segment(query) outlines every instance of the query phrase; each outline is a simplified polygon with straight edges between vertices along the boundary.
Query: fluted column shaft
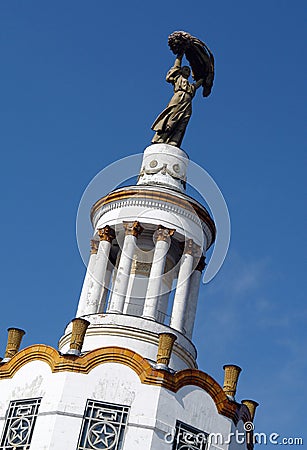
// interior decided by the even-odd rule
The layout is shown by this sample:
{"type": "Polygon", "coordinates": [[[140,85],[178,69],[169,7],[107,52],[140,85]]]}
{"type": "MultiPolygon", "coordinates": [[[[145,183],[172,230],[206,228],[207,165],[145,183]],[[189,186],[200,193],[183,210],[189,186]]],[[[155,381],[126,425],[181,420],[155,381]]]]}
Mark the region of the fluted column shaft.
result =
{"type": "Polygon", "coordinates": [[[186,335],[190,340],[192,337],[193,331],[196,313],[198,300],[199,291],[202,272],[205,267],[205,257],[202,255],[197,266],[192,274],[190,284],[189,295],[187,304],[187,308],[185,322],[184,327],[186,335]]]}
{"type": "Polygon", "coordinates": [[[139,222],[135,221],[136,222],[125,222],[123,223],[125,230],[125,236],[122,251],[119,262],[116,276],[115,281],[113,286],[113,290],[109,307],[108,312],[121,313],[123,312],[124,305],[126,293],[127,291],[133,258],[135,252],[137,239],[143,230],[139,222]]]}
{"type": "Polygon", "coordinates": [[[176,292],[175,293],[171,317],[170,326],[184,334],[185,334],[184,324],[190,284],[191,280],[191,275],[193,270],[194,258],[196,247],[192,240],[189,240],[184,250],[184,254],[182,255],[180,267],[177,282],[176,292]]]}
{"type": "Polygon", "coordinates": [[[94,240],[91,240],[91,248],[89,261],[87,269],[82,288],[79,301],[76,317],[79,317],[85,314],[86,306],[88,302],[88,297],[89,289],[93,276],[94,269],[96,261],[96,257],[98,250],[98,241],[94,240]]]}
{"type": "Polygon", "coordinates": [[[151,269],[149,277],[147,290],[143,313],[143,318],[148,318],[153,320],[157,320],[158,312],[158,306],[161,288],[162,279],[165,267],[166,257],[171,242],[170,237],[174,234],[175,230],[171,230],[160,226],[154,234],[155,247],[151,269]]]}
{"type": "Polygon", "coordinates": [[[107,225],[107,226],[101,229],[98,229],[98,233],[100,241],[96,258],[96,262],[93,275],[92,285],[89,291],[89,296],[86,314],[93,314],[97,313],[99,309],[104,309],[104,305],[100,305],[100,301],[102,296],[102,293],[105,288],[105,284],[106,272],[109,260],[109,256],[112,242],[115,237],[115,233],[113,229],[107,225]]]}

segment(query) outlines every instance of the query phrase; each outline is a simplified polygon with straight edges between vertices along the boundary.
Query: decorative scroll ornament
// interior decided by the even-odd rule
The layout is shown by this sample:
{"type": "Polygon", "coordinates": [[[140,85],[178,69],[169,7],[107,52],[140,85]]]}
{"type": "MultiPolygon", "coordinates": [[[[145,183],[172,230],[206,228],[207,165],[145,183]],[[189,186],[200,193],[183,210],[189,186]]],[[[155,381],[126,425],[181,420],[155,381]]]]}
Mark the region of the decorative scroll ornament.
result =
{"type": "Polygon", "coordinates": [[[155,160],[149,164],[151,168],[147,169],[143,167],[139,175],[139,179],[140,178],[146,174],[147,175],[154,175],[160,173],[163,175],[168,175],[172,177],[173,179],[181,181],[181,183],[185,185],[186,181],[186,177],[187,176],[178,174],[180,170],[179,164],[174,164],[172,167],[173,171],[169,168],[167,163],[164,163],[160,166],[158,166],[158,162],[155,160]]]}

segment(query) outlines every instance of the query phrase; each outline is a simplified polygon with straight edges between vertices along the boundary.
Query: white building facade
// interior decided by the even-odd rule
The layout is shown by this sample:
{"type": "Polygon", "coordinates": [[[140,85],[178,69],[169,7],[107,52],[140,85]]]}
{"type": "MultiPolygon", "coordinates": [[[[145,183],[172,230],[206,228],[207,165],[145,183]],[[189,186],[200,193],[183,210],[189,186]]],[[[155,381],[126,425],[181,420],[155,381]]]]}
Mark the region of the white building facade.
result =
{"type": "Polygon", "coordinates": [[[196,450],[253,448],[247,424],[252,422],[257,403],[249,400],[239,403],[234,399],[240,368],[233,365],[225,366],[225,378],[223,387],[207,374],[197,368],[197,354],[192,340],[201,274],[205,267],[206,252],[215,240],[215,225],[207,210],[198,202],[185,194],[188,157],[182,149],[166,144],[153,144],[146,149],[137,185],[118,189],[98,200],[91,210],[93,233],[89,261],[75,317],[65,330],[57,349],[44,345],[36,345],[19,350],[23,330],[10,329],[5,357],[0,365],[0,450],[110,450],[196,450]],[[239,440],[234,436],[241,432],[239,440]]]}

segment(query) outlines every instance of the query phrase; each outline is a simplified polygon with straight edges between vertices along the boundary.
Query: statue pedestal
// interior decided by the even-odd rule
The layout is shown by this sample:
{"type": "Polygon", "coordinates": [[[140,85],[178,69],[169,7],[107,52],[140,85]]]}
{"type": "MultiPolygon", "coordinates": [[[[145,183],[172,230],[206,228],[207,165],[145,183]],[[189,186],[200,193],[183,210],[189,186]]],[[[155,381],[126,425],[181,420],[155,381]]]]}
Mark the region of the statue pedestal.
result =
{"type": "Polygon", "coordinates": [[[158,185],[170,188],[177,191],[184,193],[185,191],[187,167],[189,160],[188,156],[184,151],[177,147],[166,144],[153,144],[145,149],[144,154],[141,171],[137,185],[157,186],[158,185]]]}

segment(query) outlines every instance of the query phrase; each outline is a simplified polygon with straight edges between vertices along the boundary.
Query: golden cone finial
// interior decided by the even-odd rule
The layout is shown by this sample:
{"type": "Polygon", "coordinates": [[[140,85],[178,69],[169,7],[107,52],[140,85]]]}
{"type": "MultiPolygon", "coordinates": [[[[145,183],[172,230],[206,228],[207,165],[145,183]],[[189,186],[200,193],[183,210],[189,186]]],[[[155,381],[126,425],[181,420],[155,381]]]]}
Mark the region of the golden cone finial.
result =
{"type": "Polygon", "coordinates": [[[160,367],[161,368],[167,368],[169,364],[173,347],[174,343],[177,338],[176,334],[170,333],[161,333],[159,336],[159,343],[157,355],[157,363],[160,367]]]}
{"type": "Polygon", "coordinates": [[[70,348],[68,352],[70,354],[80,355],[82,348],[86,331],[88,327],[90,324],[90,322],[84,319],[80,318],[76,318],[72,320],[72,331],[70,343],[70,348]]]}
{"type": "Polygon", "coordinates": [[[253,422],[255,415],[256,409],[259,405],[260,404],[255,401],[251,400],[242,400],[241,403],[245,405],[248,409],[250,413],[251,419],[253,422]]]}
{"type": "Polygon", "coordinates": [[[9,328],[8,331],[8,337],[6,349],[4,358],[4,362],[7,360],[11,359],[16,353],[18,353],[22,339],[25,333],[25,331],[21,329],[17,328],[9,328]]]}
{"type": "Polygon", "coordinates": [[[227,396],[232,397],[230,398],[234,399],[236,392],[237,388],[237,384],[240,373],[242,369],[239,366],[235,365],[224,365],[223,368],[225,372],[224,375],[224,384],[223,389],[227,396]]]}

